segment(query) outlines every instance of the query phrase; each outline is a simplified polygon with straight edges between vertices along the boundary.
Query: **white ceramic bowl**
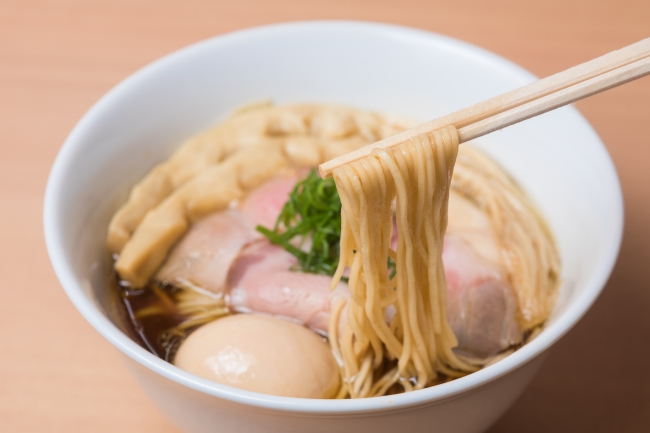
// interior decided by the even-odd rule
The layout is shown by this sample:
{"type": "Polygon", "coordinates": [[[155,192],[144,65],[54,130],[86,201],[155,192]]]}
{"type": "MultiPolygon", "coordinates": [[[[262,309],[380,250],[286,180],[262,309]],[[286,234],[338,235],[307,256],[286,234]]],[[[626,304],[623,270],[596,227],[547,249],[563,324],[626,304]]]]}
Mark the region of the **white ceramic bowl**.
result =
{"type": "Polygon", "coordinates": [[[219,121],[237,106],[267,97],[278,103],[303,101],[334,102],[426,120],[533,81],[535,77],[514,64],[482,49],[433,33],[388,25],[352,22],[305,22],[267,26],[224,35],[190,46],[149,65],[114,88],[85,115],[67,139],[54,164],[47,186],[44,217],[47,248],[58,278],[75,306],[94,328],[122,352],[128,366],[147,393],[176,424],[188,432],[424,432],[477,432],[486,429],[514,402],[540,366],[546,350],[577,322],[601,291],[615,262],[621,238],[623,215],[622,197],[614,166],[596,133],[576,110],[569,106],[485,137],[477,143],[517,179],[541,209],[558,241],[563,264],[561,297],[549,323],[540,336],[501,362],[463,378],[416,392],[379,398],[339,401],[296,399],[253,393],[210,382],[180,370],[142,349],[122,331],[107,297],[107,279],[110,263],[103,243],[110,216],[125,199],[128,189],[155,164],[165,159],[187,137],[219,121]]]}

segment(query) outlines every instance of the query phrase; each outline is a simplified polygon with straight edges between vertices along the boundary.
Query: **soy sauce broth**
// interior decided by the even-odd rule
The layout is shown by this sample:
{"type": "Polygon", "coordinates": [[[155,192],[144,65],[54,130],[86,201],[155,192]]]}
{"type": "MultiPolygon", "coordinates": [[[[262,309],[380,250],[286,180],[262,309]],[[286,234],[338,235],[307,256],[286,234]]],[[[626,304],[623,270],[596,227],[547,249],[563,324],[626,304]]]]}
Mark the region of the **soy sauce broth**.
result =
{"type": "Polygon", "coordinates": [[[169,331],[184,321],[186,317],[180,314],[176,307],[174,298],[178,291],[172,286],[163,285],[156,282],[149,282],[145,287],[138,289],[131,288],[121,282],[115,273],[110,280],[110,289],[117,306],[120,317],[128,332],[130,337],[142,347],[165,361],[171,362],[182,340],[195,328],[191,328],[182,334],[169,331]]]}

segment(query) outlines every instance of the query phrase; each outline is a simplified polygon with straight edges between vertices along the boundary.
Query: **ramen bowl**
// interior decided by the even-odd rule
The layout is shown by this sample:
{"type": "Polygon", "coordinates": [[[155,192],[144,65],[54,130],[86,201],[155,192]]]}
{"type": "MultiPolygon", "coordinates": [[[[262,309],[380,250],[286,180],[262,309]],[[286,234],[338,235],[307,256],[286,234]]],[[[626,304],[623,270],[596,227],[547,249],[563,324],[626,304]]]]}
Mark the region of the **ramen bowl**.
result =
{"type": "Polygon", "coordinates": [[[218,122],[239,106],[268,98],[276,103],[330,102],[413,118],[422,122],[534,81],[535,77],[513,63],[474,46],[433,33],[389,25],[354,22],[302,22],[261,27],[216,37],[173,53],[140,70],[110,91],[81,119],[64,144],[51,171],[46,193],[44,219],[47,247],[56,274],[73,303],[90,324],[122,353],[126,364],[146,393],[177,426],[188,432],[230,431],[235,432],[479,432],[491,426],[521,394],[543,361],[546,351],[581,318],[598,296],[616,260],[622,233],[623,200],[614,166],[597,134],[573,107],[565,107],[481,138],[475,143],[505,168],[536,203],[556,238],[562,261],[562,286],[554,312],[541,334],[510,356],[475,373],[444,384],[409,393],[357,400],[317,400],[280,397],[241,390],[196,377],[154,356],[128,337],[109,298],[108,285],[111,262],[104,243],[109,218],[126,198],[129,188],[156,164],[164,160],[186,138],[218,122]]]}

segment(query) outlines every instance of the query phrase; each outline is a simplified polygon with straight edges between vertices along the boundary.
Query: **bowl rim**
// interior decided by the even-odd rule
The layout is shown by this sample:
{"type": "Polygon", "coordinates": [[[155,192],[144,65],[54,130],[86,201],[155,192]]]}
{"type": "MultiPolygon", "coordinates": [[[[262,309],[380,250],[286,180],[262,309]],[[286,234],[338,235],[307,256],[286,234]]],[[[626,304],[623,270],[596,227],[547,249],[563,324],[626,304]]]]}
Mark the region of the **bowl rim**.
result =
{"type": "Polygon", "coordinates": [[[409,40],[415,44],[440,44],[463,55],[470,56],[503,68],[529,81],[536,79],[534,75],[512,62],[482,48],[433,32],[396,25],[361,21],[320,20],[282,23],[254,27],[220,35],[192,44],[165,56],[142,68],[122,81],[97,101],[75,126],[59,151],[50,173],[46,187],[43,218],[45,239],[48,253],[57,278],[72,302],[86,320],[105,338],[125,355],[144,367],[176,383],[202,393],[237,403],[277,411],[307,414],[347,415],[408,408],[442,401],[463,393],[469,392],[522,366],[541,354],[573,327],[591,306],[602,290],[609,277],[618,256],[623,230],[623,200],[619,180],[613,163],[603,143],[590,125],[575,108],[569,107],[576,115],[576,121],[593,132],[594,144],[602,147],[609,166],[603,175],[611,180],[615,201],[610,205],[613,218],[612,236],[607,237],[606,254],[599,267],[591,276],[584,291],[562,315],[535,339],[501,361],[465,377],[446,383],[414,392],[396,395],[353,400],[322,400],[282,397],[242,390],[203,379],[182,370],[146,351],[115,326],[92,300],[88,298],[65,257],[63,234],[59,232],[59,199],[64,193],[64,176],[70,169],[78,150],[84,148],[83,137],[105,110],[117,102],[122,96],[157,72],[171,66],[183,58],[220,45],[226,45],[232,41],[258,38],[281,32],[298,32],[319,28],[324,31],[353,30],[376,35],[398,37],[409,40]]]}

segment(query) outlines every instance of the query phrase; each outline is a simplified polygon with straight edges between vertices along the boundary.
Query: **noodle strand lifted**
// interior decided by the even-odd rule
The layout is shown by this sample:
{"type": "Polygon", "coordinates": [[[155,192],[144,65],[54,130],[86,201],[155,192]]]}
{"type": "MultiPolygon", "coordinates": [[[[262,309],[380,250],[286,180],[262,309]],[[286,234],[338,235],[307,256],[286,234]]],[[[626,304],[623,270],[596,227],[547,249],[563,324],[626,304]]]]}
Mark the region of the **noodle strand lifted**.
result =
{"type": "MultiPolygon", "coordinates": [[[[458,151],[458,135],[455,127],[451,126],[425,135],[421,135],[392,149],[374,151],[370,156],[335,169],[333,174],[342,202],[341,258],[332,282],[332,288],[339,282],[346,268],[350,268],[349,283],[351,299],[347,306],[347,325],[338,340],[330,337],[333,352],[340,355],[344,385],[352,398],[382,395],[397,382],[406,390],[421,389],[433,383],[440,372],[456,378],[477,369],[454,354],[451,349],[458,344],[446,317],[446,283],[442,259],[443,240],[447,224],[447,208],[452,174],[458,151]],[[399,235],[396,250],[391,249],[394,201],[396,204],[396,224],[399,235]],[[396,262],[396,273],[391,280],[387,266],[389,257],[396,262]]],[[[338,320],[338,314],[334,314],[331,320],[338,320]]]]}

